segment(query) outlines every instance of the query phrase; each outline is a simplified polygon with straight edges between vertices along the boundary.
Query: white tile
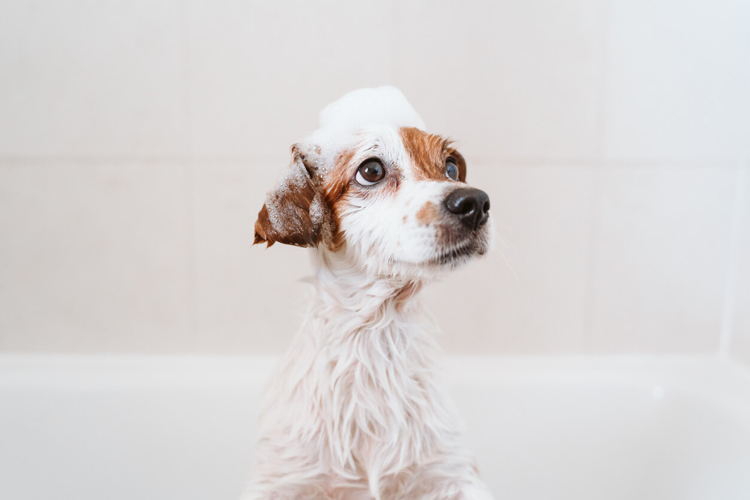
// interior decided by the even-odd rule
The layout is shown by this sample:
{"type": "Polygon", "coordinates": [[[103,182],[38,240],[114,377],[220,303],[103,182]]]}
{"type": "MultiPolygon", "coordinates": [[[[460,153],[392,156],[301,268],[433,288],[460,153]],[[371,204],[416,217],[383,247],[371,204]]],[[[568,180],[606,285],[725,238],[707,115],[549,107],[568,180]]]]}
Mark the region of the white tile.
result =
{"type": "Polygon", "coordinates": [[[194,154],[205,157],[255,158],[288,150],[289,145],[301,139],[317,127],[318,113],[325,105],[353,89],[392,83],[394,42],[393,31],[394,17],[391,2],[345,2],[335,1],[313,2],[247,2],[239,0],[218,3],[208,0],[190,0],[189,28],[190,34],[190,58],[191,142],[194,154]]]}
{"type": "Polygon", "coordinates": [[[444,333],[439,340],[447,352],[493,354],[518,353],[566,353],[579,351],[584,324],[587,268],[590,244],[593,167],[503,167],[470,165],[469,183],[488,192],[492,203],[491,213],[496,226],[497,244],[489,256],[452,275],[444,282],[426,289],[427,304],[436,317],[444,333]]]}
{"type": "Polygon", "coordinates": [[[286,349],[302,321],[306,305],[305,299],[310,287],[298,280],[311,274],[308,250],[277,244],[267,249],[262,245],[252,246],[255,221],[265,199],[265,193],[273,187],[286,164],[255,163],[223,163],[197,166],[195,172],[196,190],[195,213],[196,289],[196,340],[201,350],[211,352],[279,352],[286,349]]]}
{"type": "Polygon", "coordinates": [[[589,351],[618,352],[714,352],[718,346],[725,292],[726,267],[729,256],[734,195],[735,169],[730,167],[677,168],[627,166],[602,169],[595,233],[594,274],[591,301],[591,327],[587,334],[586,347],[589,351]]]}
{"type": "Polygon", "coordinates": [[[58,164],[48,165],[0,165],[0,329],[0,348],[6,351],[85,352],[119,351],[124,352],[184,351],[189,343],[188,309],[189,235],[187,191],[185,169],[176,165],[95,164],[85,165],[58,164]]]}
{"type": "Polygon", "coordinates": [[[430,127],[460,140],[468,157],[486,159],[578,159],[599,157],[601,146],[600,117],[603,95],[605,20],[604,3],[596,0],[565,0],[553,2],[540,0],[490,2],[474,0],[462,2],[410,0],[400,3],[400,17],[398,64],[398,82],[430,127]]]}
{"type": "Polygon", "coordinates": [[[745,1],[721,0],[709,2],[696,0],[682,1],[614,0],[612,4],[606,100],[605,155],[612,159],[684,159],[695,160],[741,158],[750,154],[750,50],[750,3],[745,1]]]}
{"type": "Polygon", "coordinates": [[[184,6],[179,0],[138,0],[134,2],[65,0],[53,2],[4,2],[0,19],[0,124],[0,156],[98,155],[111,156],[136,155],[181,155],[186,145],[186,98],[183,18],[184,6]]]}
{"type": "Polygon", "coordinates": [[[731,352],[732,356],[742,361],[750,367],[750,166],[745,166],[744,171],[744,186],[743,203],[740,220],[742,225],[740,235],[739,258],[736,279],[736,287],[734,299],[734,315],[732,323],[732,339],[731,352]]]}

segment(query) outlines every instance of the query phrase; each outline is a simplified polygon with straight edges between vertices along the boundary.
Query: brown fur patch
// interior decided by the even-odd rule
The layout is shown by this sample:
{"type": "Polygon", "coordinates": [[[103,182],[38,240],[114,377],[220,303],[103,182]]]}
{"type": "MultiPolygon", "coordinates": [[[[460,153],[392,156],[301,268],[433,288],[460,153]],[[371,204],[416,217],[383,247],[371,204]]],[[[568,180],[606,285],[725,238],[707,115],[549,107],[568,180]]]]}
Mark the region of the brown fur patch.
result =
{"type": "Polygon", "coordinates": [[[338,251],[343,245],[344,241],[339,229],[340,225],[340,209],[350,184],[353,173],[353,162],[356,151],[354,148],[343,152],[339,155],[332,170],[329,172],[324,189],[324,198],[331,215],[330,220],[330,230],[329,239],[326,243],[331,251],[338,251]]]}
{"type": "Polygon", "coordinates": [[[295,158],[290,168],[298,170],[288,177],[288,181],[277,190],[269,193],[255,223],[254,244],[266,242],[268,247],[276,242],[298,246],[316,246],[319,242],[322,225],[322,221],[311,216],[310,210],[317,195],[314,185],[301,164],[293,164],[301,160],[295,158]]]}
{"type": "Polygon", "coordinates": [[[437,209],[434,203],[429,201],[424,204],[416,214],[416,218],[419,223],[423,225],[429,225],[436,219],[438,214],[437,209]]]}
{"type": "Polygon", "coordinates": [[[414,164],[415,170],[415,177],[420,180],[429,180],[450,181],[446,174],[446,161],[450,156],[454,159],[459,170],[459,181],[465,182],[466,176],[466,164],[464,158],[451,145],[450,141],[438,135],[430,134],[416,128],[408,127],[402,127],[399,131],[404,146],[414,164]]]}
{"type": "Polygon", "coordinates": [[[327,211],[323,205],[323,197],[319,189],[315,169],[306,163],[306,157],[297,144],[291,147],[292,157],[291,163],[278,187],[269,193],[255,223],[254,245],[265,242],[269,247],[277,242],[297,246],[316,246],[321,240],[328,216],[327,211]]]}

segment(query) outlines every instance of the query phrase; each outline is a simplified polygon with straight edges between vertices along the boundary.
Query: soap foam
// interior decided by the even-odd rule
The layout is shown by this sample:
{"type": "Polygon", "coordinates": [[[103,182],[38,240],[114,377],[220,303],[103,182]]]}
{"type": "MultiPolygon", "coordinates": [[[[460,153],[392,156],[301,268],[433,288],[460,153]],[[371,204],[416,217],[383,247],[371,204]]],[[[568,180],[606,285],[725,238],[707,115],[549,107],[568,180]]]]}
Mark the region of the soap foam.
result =
{"type": "Polygon", "coordinates": [[[392,86],[384,86],[376,88],[366,88],[352,91],[325,107],[320,113],[320,128],[307,138],[305,142],[320,146],[325,157],[340,151],[355,141],[357,133],[364,130],[385,127],[399,128],[404,127],[414,127],[425,131],[424,122],[407,100],[400,90],[392,86]]]}
{"type": "Polygon", "coordinates": [[[325,107],[320,114],[320,128],[355,131],[363,128],[382,125],[396,127],[414,127],[424,130],[425,126],[423,121],[413,108],[399,89],[391,86],[384,86],[377,88],[368,88],[352,91],[325,107]]]}

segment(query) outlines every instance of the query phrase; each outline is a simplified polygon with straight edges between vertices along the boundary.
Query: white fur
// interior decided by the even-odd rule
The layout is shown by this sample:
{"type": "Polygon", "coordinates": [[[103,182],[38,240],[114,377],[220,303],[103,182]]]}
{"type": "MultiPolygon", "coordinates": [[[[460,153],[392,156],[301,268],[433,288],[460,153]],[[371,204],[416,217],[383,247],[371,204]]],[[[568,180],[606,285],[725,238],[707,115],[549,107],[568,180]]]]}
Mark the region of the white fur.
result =
{"type": "MultiPolygon", "coordinates": [[[[416,180],[413,166],[395,127],[381,124],[359,130],[345,142],[358,145],[355,164],[376,154],[391,169],[399,168],[403,178],[396,193],[380,196],[359,196],[354,190],[340,216],[344,247],[334,252],[322,244],[313,250],[316,292],[305,323],[268,387],[260,425],[260,436],[252,480],[242,500],[372,499],[383,500],[488,500],[492,497],[479,477],[471,457],[462,446],[455,413],[437,379],[435,365],[436,346],[432,338],[430,322],[415,296],[421,287],[452,266],[430,263],[440,252],[435,225],[417,222],[415,214],[426,202],[440,204],[455,182],[416,180]]],[[[321,170],[336,168],[323,146],[321,170]]],[[[492,230],[485,226],[484,236],[492,230]]]]}

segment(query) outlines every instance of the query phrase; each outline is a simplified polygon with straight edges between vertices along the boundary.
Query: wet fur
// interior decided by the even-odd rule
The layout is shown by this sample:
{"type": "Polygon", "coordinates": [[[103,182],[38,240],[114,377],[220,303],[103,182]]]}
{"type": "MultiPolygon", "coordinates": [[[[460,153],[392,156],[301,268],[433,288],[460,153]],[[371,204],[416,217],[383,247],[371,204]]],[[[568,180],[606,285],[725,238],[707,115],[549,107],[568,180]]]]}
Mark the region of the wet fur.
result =
{"type": "Polygon", "coordinates": [[[282,361],[267,389],[252,480],[242,499],[247,500],[370,499],[385,500],[489,500],[491,496],[461,440],[455,413],[436,377],[435,349],[430,322],[417,299],[421,287],[488,248],[490,227],[469,235],[441,207],[446,194],[465,183],[465,160],[443,138],[415,129],[381,127],[357,133],[348,148],[330,155],[316,144],[297,144],[293,149],[291,166],[275,190],[270,193],[256,223],[256,243],[286,243],[311,248],[315,270],[315,296],[302,329],[282,361]],[[360,163],[373,156],[381,159],[387,170],[387,177],[376,187],[361,187],[353,180],[360,163]],[[444,162],[449,155],[460,161],[461,183],[445,177],[444,162]]]}

